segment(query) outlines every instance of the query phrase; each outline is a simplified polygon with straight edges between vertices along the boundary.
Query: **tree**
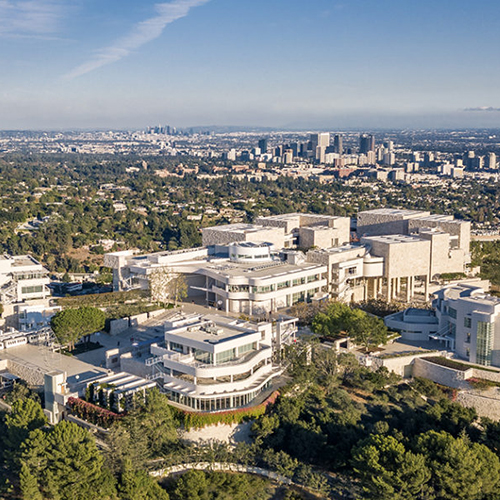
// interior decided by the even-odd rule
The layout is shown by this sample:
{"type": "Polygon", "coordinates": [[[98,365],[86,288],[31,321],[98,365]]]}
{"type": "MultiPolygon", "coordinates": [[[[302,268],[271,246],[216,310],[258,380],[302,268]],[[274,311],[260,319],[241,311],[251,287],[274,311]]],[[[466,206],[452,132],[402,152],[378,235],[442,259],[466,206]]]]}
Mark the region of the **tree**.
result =
{"type": "Polygon", "coordinates": [[[406,451],[404,445],[391,436],[386,436],[378,434],[369,437],[353,450],[353,464],[354,470],[360,477],[364,490],[369,494],[369,498],[384,500],[407,500],[422,498],[426,484],[430,478],[430,473],[425,464],[425,456],[406,451]]]}
{"type": "Polygon", "coordinates": [[[337,302],[332,302],[327,308],[325,312],[321,312],[316,315],[312,324],[312,328],[314,332],[324,336],[336,337],[342,334],[347,335],[356,343],[362,345],[367,349],[371,346],[375,346],[387,342],[388,331],[382,320],[370,315],[359,309],[351,309],[348,305],[337,302]]]}
{"type": "Polygon", "coordinates": [[[192,470],[187,472],[178,480],[177,485],[174,491],[174,497],[179,500],[183,500],[187,499],[194,500],[208,500],[208,486],[206,476],[204,471],[192,470]]]}
{"type": "Polygon", "coordinates": [[[47,419],[40,404],[31,399],[22,399],[15,401],[12,405],[12,411],[5,416],[6,431],[5,440],[6,446],[14,452],[18,452],[22,443],[27,439],[31,431],[42,427],[46,424],[47,419]]]}
{"type": "Polygon", "coordinates": [[[57,313],[51,320],[51,326],[58,340],[62,344],[68,344],[70,351],[74,348],[75,343],[86,335],[90,335],[104,328],[106,316],[104,312],[97,308],[85,306],[74,309],[66,309],[57,313]]]}
{"type": "Polygon", "coordinates": [[[364,312],[358,309],[353,311],[353,315],[350,323],[348,326],[349,335],[354,342],[364,346],[367,351],[371,347],[387,343],[388,331],[382,320],[378,318],[371,316],[364,312]]]}
{"type": "Polygon", "coordinates": [[[138,471],[133,468],[129,459],[124,465],[124,469],[122,474],[119,488],[120,500],[169,500],[169,495],[155,480],[144,471],[138,471]]]}
{"type": "MultiPolygon", "coordinates": [[[[476,443],[472,444],[465,434],[456,438],[444,431],[439,432],[429,431],[417,437],[416,449],[425,455],[427,463],[432,475],[430,483],[434,490],[437,497],[441,499],[472,500],[485,498],[489,494],[498,493],[500,484],[500,459],[484,445],[476,443]]],[[[496,494],[491,498],[499,498],[496,494]]]]}
{"type": "Polygon", "coordinates": [[[63,500],[97,500],[114,498],[115,494],[114,481],[109,472],[103,465],[103,459],[96,446],[94,439],[88,431],[70,422],[63,421],[47,432],[35,431],[23,446],[22,462],[41,487],[47,498],[59,498],[63,500]]]}
{"type": "Polygon", "coordinates": [[[176,306],[177,302],[187,296],[187,284],[182,274],[176,273],[169,268],[165,267],[154,270],[149,276],[149,280],[151,299],[155,302],[166,303],[172,300],[176,306]]]}
{"type": "Polygon", "coordinates": [[[19,478],[21,491],[23,500],[41,500],[43,498],[38,486],[38,482],[35,477],[31,474],[27,465],[23,463],[21,469],[19,478]]]}

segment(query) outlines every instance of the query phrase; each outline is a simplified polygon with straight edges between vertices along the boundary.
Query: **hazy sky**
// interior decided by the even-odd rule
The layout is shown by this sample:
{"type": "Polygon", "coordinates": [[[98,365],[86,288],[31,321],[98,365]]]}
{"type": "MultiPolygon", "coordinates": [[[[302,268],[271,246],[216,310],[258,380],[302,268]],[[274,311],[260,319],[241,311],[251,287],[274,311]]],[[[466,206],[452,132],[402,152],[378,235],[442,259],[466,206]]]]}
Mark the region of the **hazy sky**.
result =
{"type": "Polygon", "coordinates": [[[500,0],[175,0],[168,2],[141,0],[0,0],[0,128],[137,128],[159,123],[177,125],[257,125],[279,127],[367,127],[456,127],[477,126],[500,127],[500,0]]]}

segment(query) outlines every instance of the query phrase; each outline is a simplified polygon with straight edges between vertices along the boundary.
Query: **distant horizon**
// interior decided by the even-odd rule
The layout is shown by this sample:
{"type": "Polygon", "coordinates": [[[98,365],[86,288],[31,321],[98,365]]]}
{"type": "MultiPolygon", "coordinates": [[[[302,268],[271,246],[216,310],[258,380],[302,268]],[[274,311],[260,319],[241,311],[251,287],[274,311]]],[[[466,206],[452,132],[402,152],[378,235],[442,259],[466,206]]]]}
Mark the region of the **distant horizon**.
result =
{"type": "Polygon", "coordinates": [[[162,123],[153,123],[143,126],[136,126],[120,128],[116,127],[64,127],[42,128],[0,128],[0,133],[20,133],[24,132],[37,133],[46,133],[53,132],[57,133],[74,132],[130,132],[145,131],[148,127],[163,126],[170,126],[184,132],[192,130],[196,133],[211,131],[223,133],[242,132],[260,132],[265,133],[278,132],[303,133],[312,132],[351,132],[355,133],[417,131],[425,132],[436,131],[446,132],[475,131],[495,131],[500,132],[500,125],[489,127],[481,126],[465,127],[393,127],[389,126],[385,127],[339,127],[335,126],[329,127],[312,127],[294,128],[246,125],[196,125],[178,126],[174,123],[160,122],[162,123]],[[226,132],[222,131],[226,128],[226,132]]]}

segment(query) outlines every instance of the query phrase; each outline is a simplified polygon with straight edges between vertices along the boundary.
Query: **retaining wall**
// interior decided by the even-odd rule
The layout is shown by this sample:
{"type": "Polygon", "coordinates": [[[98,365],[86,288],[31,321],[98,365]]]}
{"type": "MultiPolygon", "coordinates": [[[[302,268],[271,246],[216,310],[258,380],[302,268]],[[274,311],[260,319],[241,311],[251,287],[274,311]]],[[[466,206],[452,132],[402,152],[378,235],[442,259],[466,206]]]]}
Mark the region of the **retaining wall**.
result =
{"type": "Polygon", "coordinates": [[[457,402],[466,407],[471,407],[475,408],[479,416],[486,417],[496,420],[500,420],[500,400],[486,396],[468,392],[459,392],[457,396],[457,402]]]}
{"type": "Polygon", "coordinates": [[[146,312],[147,313],[142,313],[134,316],[130,316],[129,320],[130,324],[130,327],[133,327],[138,326],[144,323],[148,318],[148,313],[146,312]]]}
{"type": "Polygon", "coordinates": [[[119,319],[111,320],[109,326],[110,330],[109,331],[110,335],[116,335],[128,329],[129,327],[129,318],[127,317],[128,318],[123,318],[119,319]]]}
{"type": "Polygon", "coordinates": [[[470,389],[470,386],[466,380],[473,376],[473,367],[464,371],[454,369],[436,364],[426,360],[423,358],[417,358],[414,363],[413,370],[413,377],[420,377],[429,379],[439,384],[445,385],[449,387],[460,389],[470,389]]]}
{"type": "Polygon", "coordinates": [[[197,462],[193,463],[181,464],[150,472],[150,475],[157,477],[164,477],[173,474],[193,470],[215,471],[249,473],[266,477],[288,485],[294,484],[291,479],[269,470],[258,467],[231,463],[226,463],[197,462]]]}
{"type": "Polygon", "coordinates": [[[113,320],[111,320],[109,324],[110,332],[109,330],[110,335],[116,335],[128,329],[129,328],[138,326],[144,323],[149,319],[157,317],[161,315],[165,312],[165,308],[153,311],[147,312],[132,316],[113,320]]]}

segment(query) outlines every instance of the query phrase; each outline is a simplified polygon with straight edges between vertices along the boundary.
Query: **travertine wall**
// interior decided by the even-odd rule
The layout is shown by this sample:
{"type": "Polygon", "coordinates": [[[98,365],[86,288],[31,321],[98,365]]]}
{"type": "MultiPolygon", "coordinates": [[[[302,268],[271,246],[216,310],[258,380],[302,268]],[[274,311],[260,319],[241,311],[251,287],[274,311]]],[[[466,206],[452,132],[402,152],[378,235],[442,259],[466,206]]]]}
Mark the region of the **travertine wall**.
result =
{"type": "Polygon", "coordinates": [[[429,231],[424,230],[419,233],[419,237],[430,241],[431,247],[430,278],[438,274],[449,273],[460,273],[465,271],[466,256],[464,250],[459,248],[455,249],[450,249],[450,236],[448,233],[429,231]]]}
{"type": "Polygon", "coordinates": [[[269,227],[255,226],[259,230],[245,232],[244,230],[235,228],[234,231],[227,229],[227,226],[221,226],[220,229],[217,227],[204,228],[202,231],[202,240],[203,246],[222,245],[226,245],[235,242],[249,241],[254,242],[265,242],[272,243],[276,248],[280,249],[284,247],[285,237],[285,230],[280,227],[269,227]]]}
{"type": "Polygon", "coordinates": [[[111,336],[116,335],[128,329],[129,327],[129,318],[127,317],[128,318],[124,318],[113,320],[111,320],[109,326],[109,332],[111,336]]]}
{"type": "Polygon", "coordinates": [[[453,220],[450,215],[450,220],[443,220],[428,218],[417,218],[409,221],[409,230],[411,231],[417,228],[440,228],[441,230],[454,236],[458,236],[459,243],[459,247],[468,253],[470,249],[470,233],[471,223],[468,221],[453,220]]]}
{"type": "Polygon", "coordinates": [[[409,220],[406,218],[404,219],[398,216],[387,214],[373,213],[369,211],[365,212],[359,212],[357,220],[357,230],[358,236],[368,235],[372,236],[390,234],[408,234],[409,224],[409,220]]]}
{"type": "Polygon", "coordinates": [[[322,226],[320,228],[316,227],[303,227],[299,229],[299,247],[304,248],[318,247],[321,248],[330,248],[342,245],[344,242],[345,237],[339,229],[322,226]]]}
{"type": "Polygon", "coordinates": [[[12,360],[8,360],[8,371],[26,381],[29,385],[38,386],[42,386],[44,383],[44,373],[40,371],[39,367],[31,366],[26,364],[18,363],[12,360]]]}
{"type": "Polygon", "coordinates": [[[486,417],[496,420],[500,420],[500,399],[476,393],[460,391],[457,396],[457,402],[466,407],[473,407],[479,416],[486,417]]]}
{"type": "Polygon", "coordinates": [[[429,362],[422,358],[415,359],[413,370],[413,377],[419,377],[426,378],[440,384],[459,389],[468,389],[471,387],[466,380],[473,376],[473,368],[465,371],[456,370],[429,362]]]}
{"type": "Polygon", "coordinates": [[[384,277],[389,278],[428,275],[430,267],[430,241],[415,239],[410,242],[390,242],[378,241],[377,239],[363,238],[361,242],[370,245],[371,249],[370,253],[375,256],[383,257],[385,262],[384,271],[384,277]]]}
{"type": "Polygon", "coordinates": [[[277,218],[258,217],[255,221],[256,224],[268,227],[284,228],[285,233],[289,234],[295,229],[300,227],[302,214],[285,214],[288,216],[281,219],[277,218]]]}

